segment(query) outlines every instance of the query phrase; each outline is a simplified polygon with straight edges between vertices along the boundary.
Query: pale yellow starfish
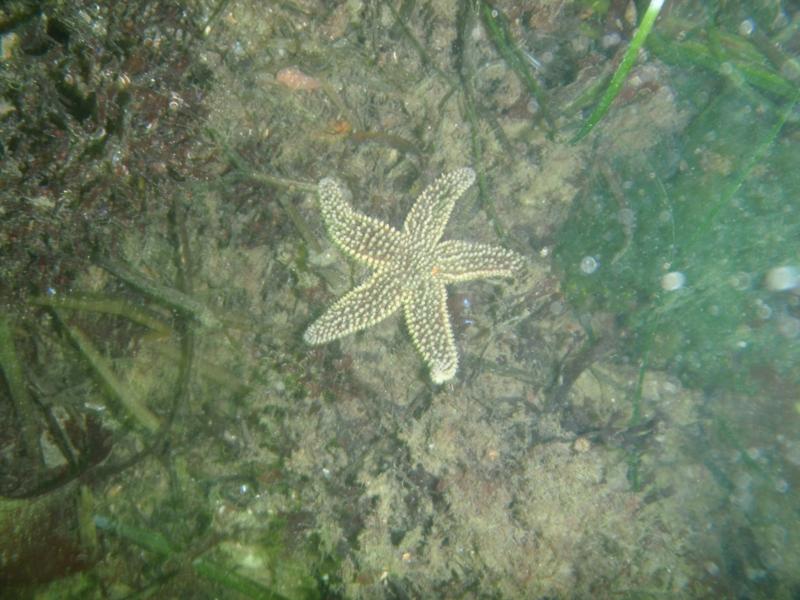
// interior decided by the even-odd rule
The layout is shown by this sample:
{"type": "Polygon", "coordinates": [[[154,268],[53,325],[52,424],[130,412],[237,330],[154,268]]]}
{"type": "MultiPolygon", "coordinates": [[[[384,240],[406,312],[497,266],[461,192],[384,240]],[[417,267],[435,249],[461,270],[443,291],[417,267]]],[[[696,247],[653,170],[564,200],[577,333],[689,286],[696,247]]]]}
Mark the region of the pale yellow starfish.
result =
{"type": "Polygon", "coordinates": [[[456,201],[475,181],[475,173],[470,167],[443,174],[423,191],[408,214],[401,231],[384,222],[355,211],[347,201],[343,190],[335,180],[326,177],[319,184],[321,212],[331,238],[346,254],[371,268],[373,272],[365,282],[346,293],[307,329],[303,338],[310,344],[322,344],[376,324],[394,313],[402,306],[413,342],[429,367],[432,381],[438,384],[451,379],[457,371],[458,361],[447,304],[446,284],[488,277],[509,277],[523,265],[523,258],[516,253],[499,246],[458,241],[440,241],[456,201]]]}

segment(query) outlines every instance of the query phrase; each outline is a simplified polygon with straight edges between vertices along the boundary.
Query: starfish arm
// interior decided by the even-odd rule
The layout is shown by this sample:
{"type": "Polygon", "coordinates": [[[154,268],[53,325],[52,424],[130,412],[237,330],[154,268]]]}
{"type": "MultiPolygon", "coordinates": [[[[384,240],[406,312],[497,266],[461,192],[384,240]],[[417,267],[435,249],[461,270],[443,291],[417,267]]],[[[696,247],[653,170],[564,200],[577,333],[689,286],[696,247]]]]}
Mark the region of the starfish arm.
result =
{"type": "Polygon", "coordinates": [[[309,326],[304,335],[304,340],[311,345],[320,345],[374,325],[388,317],[399,309],[402,295],[400,283],[393,275],[383,272],[376,272],[361,285],[349,291],[331,306],[315,321],[309,326]]]}
{"type": "Polygon", "coordinates": [[[356,211],[347,201],[344,192],[339,183],[329,177],[320,181],[318,188],[322,215],[331,239],[349,256],[374,268],[386,263],[394,250],[401,242],[401,233],[384,222],[356,211]]]}
{"type": "Polygon", "coordinates": [[[445,283],[461,282],[470,280],[494,277],[510,277],[524,266],[524,258],[515,252],[499,246],[448,240],[437,245],[435,253],[435,267],[438,277],[445,283]]]}
{"type": "Polygon", "coordinates": [[[443,283],[428,279],[421,285],[410,291],[403,304],[406,322],[414,344],[429,367],[431,379],[435,383],[440,384],[454,377],[458,366],[458,357],[447,307],[447,292],[443,283]]]}
{"type": "Polygon", "coordinates": [[[463,168],[442,175],[426,188],[415,202],[405,221],[403,231],[407,234],[421,243],[432,247],[441,238],[455,203],[462,194],[471,186],[475,179],[475,172],[470,168],[463,168]]]}

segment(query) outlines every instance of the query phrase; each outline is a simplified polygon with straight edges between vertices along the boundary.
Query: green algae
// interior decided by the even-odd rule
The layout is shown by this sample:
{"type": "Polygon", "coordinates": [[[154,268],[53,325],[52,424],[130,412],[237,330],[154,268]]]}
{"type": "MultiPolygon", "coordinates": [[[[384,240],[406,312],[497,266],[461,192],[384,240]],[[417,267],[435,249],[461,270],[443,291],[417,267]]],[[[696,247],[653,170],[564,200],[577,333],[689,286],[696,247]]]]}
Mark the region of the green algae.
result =
{"type": "Polygon", "coordinates": [[[41,452],[38,441],[38,428],[33,399],[27,387],[22,366],[17,354],[10,319],[4,314],[0,313],[0,368],[7,384],[10,397],[16,414],[17,424],[23,441],[26,454],[32,459],[39,459],[41,452]]]}
{"type": "MultiPolygon", "coordinates": [[[[621,326],[631,331],[630,356],[648,356],[648,364],[673,369],[694,385],[759,388],[758,371],[768,370],[768,377],[785,378],[795,386],[798,382],[792,366],[800,357],[795,343],[781,331],[783,322],[793,319],[790,295],[768,289],[765,282],[770,269],[795,261],[800,221],[795,213],[786,210],[794,190],[800,189],[797,170],[790,167],[793,150],[782,130],[797,101],[777,102],[751,89],[746,96],[730,85],[708,100],[681,139],[672,139],[644,157],[618,158],[594,175],[589,191],[577,201],[564,228],[556,252],[556,261],[566,278],[567,293],[580,307],[607,310],[619,317],[621,326]],[[581,260],[590,255],[600,266],[591,274],[581,271],[581,260]]],[[[687,80],[686,87],[698,85],[687,80]]]]}
{"type": "Polygon", "coordinates": [[[619,94],[628,75],[638,56],[640,50],[647,39],[659,14],[663,4],[663,0],[651,0],[639,26],[623,56],[622,60],[613,75],[606,89],[595,108],[572,140],[574,144],[587,135],[601,120],[619,94]]]}

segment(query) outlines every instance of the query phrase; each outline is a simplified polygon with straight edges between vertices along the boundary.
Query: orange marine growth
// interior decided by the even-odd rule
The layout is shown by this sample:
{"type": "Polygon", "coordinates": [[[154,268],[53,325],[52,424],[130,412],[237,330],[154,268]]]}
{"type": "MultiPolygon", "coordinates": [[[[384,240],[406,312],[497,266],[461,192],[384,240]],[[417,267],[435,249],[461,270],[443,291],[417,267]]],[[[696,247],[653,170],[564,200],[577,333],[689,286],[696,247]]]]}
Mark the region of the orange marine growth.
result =
{"type": "Polygon", "coordinates": [[[317,79],[306,74],[296,67],[287,67],[280,70],[276,75],[276,81],[282,85],[292,90],[300,90],[307,91],[319,89],[322,83],[317,79]]]}

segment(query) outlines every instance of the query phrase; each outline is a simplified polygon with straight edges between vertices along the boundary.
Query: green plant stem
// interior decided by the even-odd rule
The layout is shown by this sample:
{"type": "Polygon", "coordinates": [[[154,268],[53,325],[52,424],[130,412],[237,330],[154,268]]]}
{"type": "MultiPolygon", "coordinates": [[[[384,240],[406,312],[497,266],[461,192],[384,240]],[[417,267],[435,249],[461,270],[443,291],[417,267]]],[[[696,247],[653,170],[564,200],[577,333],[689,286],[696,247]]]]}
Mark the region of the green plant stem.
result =
{"type": "MultiPolygon", "coordinates": [[[[192,568],[201,576],[247,597],[265,600],[286,600],[285,596],[271,590],[259,583],[243,576],[213,561],[201,557],[194,559],[191,563],[192,568]]],[[[111,533],[149,551],[168,559],[173,557],[180,553],[166,537],[159,533],[114,522],[106,516],[96,515],[93,522],[98,529],[111,533]]]]}
{"type": "Polygon", "coordinates": [[[125,412],[133,418],[135,422],[151,432],[157,431],[160,425],[160,419],[137,399],[116,376],[107,361],[94,347],[90,340],[78,329],[70,325],[58,309],[54,309],[55,313],[71,340],[75,344],[106,388],[109,394],[125,412]]]}
{"type": "Polygon", "coordinates": [[[456,68],[463,91],[464,113],[470,128],[470,136],[472,160],[477,176],[480,204],[493,224],[496,232],[501,239],[507,239],[499,220],[488,188],[483,165],[483,146],[479,130],[479,122],[476,107],[474,88],[472,84],[473,71],[467,60],[465,39],[474,17],[470,3],[464,3],[459,11],[458,24],[458,45],[459,51],[456,61],[456,68]]]}
{"type": "MultiPolygon", "coordinates": [[[[223,147],[229,160],[241,175],[247,179],[271,187],[289,190],[297,190],[316,194],[318,185],[309,182],[280,177],[253,170],[235,151],[224,146],[223,147]]],[[[298,232],[312,250],[318,254],[322,251],[321,246],[303,218],[284,193],[278,193],[277,198],[278,202],[298,232]]]]}
{"type": "Polygon", "coordinates": [[[78,295],[57,295],[53,296],[40,296],[31,298],[30,302],[35,305],[47,307],[115,315],[119,316],[144,326],[162,335],[169,335],[172,331],[168,325],[139,307],[125,300],[108,297],[97,297],[78,295]]]}
{"type": "Polygon", "coordinates": [[[454,83],[449,75],[439,68],[429,55],[422,44],[415,37],[407,25],[405,21],[397,11],[395,7],[396,2],[389,0],[384,0],[384,4],[392,14],[396,24],[400,29],[403,34],[410,42],[418,54],[423,64],[429,66],[435,70],[437,74],[454,85],[454,83]]]}
{"type": "Polygon", "coordinates": [[[670,65],[689,66],[698,66],[709,70],[720,76],[730,77],[730,69],[735,68],[745,82],[763,91],[785,98],[792,98],[796,92],[797,86],[774,71],[758,64],[741,62],[725,55],[721,59],[710,50],[707,45],[697,41],[686,41],[680,43],[669,41],[657,33],[653,33],[648,40],[648,47],[658,59],[670,65]]]}
{"type": "Polygon", "coordinates": [[[710,207],[704,218],[694,230],[694,234],[685,243],[686,248],[691,248],[701,235],[710,230],[711,225],[719,211],[730,202],[750,175],[754,169],[776,141],[781,131],[794,110],[795,106],[800,100],[800,89],[797,89],[779,117],[763,139],[754,141],[751,154],[740,163],[735,175],[727,183],[717,198],[708,203],[710,207]]]}
{"type": "MultiPolygon", "coordinates": [[[[254,170],[238,153],[219,140],[217,134],[211,130],[207,130],[208,134],[215,142],[219,143],[226,156],[241,177],[271,187],[289,191],[297,190],[317,194],[317,184],[309,182],[272,175],[254,170]]],[[[277,198],[278,202],[300,235],[315,252],[321,252],[321,247],[305,221],[284,193],[278,193],[277,198]]],[[[337,96],[330,86],[326,86],[333,94],[337,96]]]]}
{"type": "MultiPolygon", "coordinates": [[[[641,406],[642,392],[647,362],[647,351],[646,349],[639,370],[636,387],[632,399],[632,409],[630,418],[628,424],[628,429],[635,429],[641,424],[641,406]]],[[[628,465],[627,478],[630,483],[632,491],[637,492],[641,490],[640,471],[641,456],[639,450],[635,448],[629,451],[627,459],[628,465]]]]}
{"type": "Polygon", "coordinates": [[[544,119],[551,135],[554,129],[554,124],[549,112],[547,102],[526,61],[525,55],[513,41],[509,32],[506,19],[501,11],[484,0],[480,1],[480,14],[490,39],[507,64],[517,76],[521,82],[538,103],[541,115],[544,119]]]}
{"type": "Polygon", "coordinates": [[[609,85],[597,106],[576,135],[570,142],[575,143],[587,135],[604,116],[619,93],[638,55],[639,50],[647,38],[662,7],[664,0],[651,0],[640,25],[623,57],[622,61],[613,76],[609,85]]]}
{"type": "Polygon", "coordinates": [[[33,401],[26,386],[22,368],[17,356],[11,328],[6,315],[0,313],[0,367],[5,377],[20,429],[22,440],[27,456],[41,459],[41,453],[35,419],[33,401]]]}
{"type": "MultiPolygon", "coordinates": [[[[242,377],[235,374],[222,367],[207,360],[199,359],[194,359],[197,363],[197,374],[203,378],[216,384],[227,387],[239,395],[243,395],[250,389],[245,381],[242,377]]],[[[173,363],[179,363],[182,359],[182,353],[177,347],[167,344],[153,344],[152,348],[160,357],[173,363]]]]}
{"type": "Polygon", "coordinates": [[[103,268],[154,299],[193,317],[205,326],[214,327],[219,325],[219,320],[210,309],[197,300],[173,288],[156,283],[140,274],[125,266],[109,259],[102,258],[97,261],[103,268]]]}

